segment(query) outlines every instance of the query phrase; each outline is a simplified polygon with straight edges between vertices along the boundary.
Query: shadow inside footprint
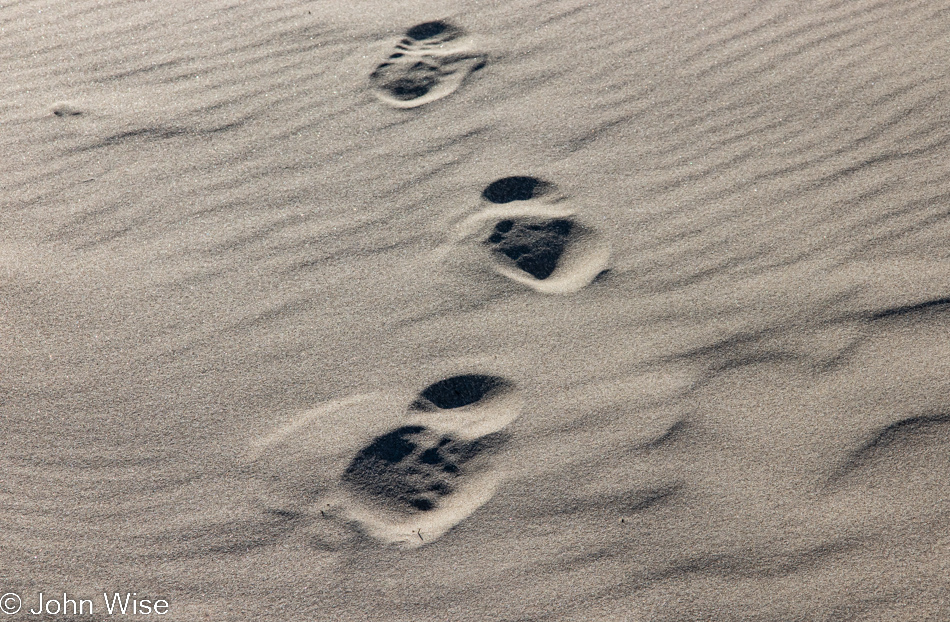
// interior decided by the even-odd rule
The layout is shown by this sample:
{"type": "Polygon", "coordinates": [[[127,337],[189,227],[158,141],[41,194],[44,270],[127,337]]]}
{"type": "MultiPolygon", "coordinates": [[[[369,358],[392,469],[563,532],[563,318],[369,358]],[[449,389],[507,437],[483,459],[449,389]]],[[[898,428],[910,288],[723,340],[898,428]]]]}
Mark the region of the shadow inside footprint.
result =
{"type": "Polygon", "coordinates": [[[509,258],[523,271],[540,280],[548,278],[556,269],[560,258],[568,244],[574,223],[567,219],[556,219],[536,221],[518,221],[507,219],[498,222],[485,243],[491,246],[493,251],[509,258]]]}
{"type": "MultiPolygon", "coordinates": [[[[448,378],[430,385],[420,393],[420,397],[441,409],[452,409],[470,405],[480,401],[496,389],[500,388],[506,384],[500,377],[473,374],[456,376],[448,378]]],[[[412,405],[418,409],[423,403],[418,400],[412,405]]]]}
{"type": "Polygon", "coordinates": [[[493,182],[483,189],[482,197],[492,203],[501,204],[517,201],[529,200],[543,195],[551,188],[551,184],[533,177],[521,176],[514,176],[500,179],[493,182]]]}
{"type": "Polygon", "coordinates": [[[456,490],[455,480],[462,472],[462,466],[490,444],[482,440],[464,442],[447,435],[440,436],[422,426],[404,426],[377,437],[367,446],[359,451],[343,474],[342,479],[356,490],[369,495],[377,501],[401,510],[427,512],[438,507],[440,500],[456,490]]]}
{"type": "Polygon", "coordinates": [[[440,74],[439,68],[431,63],[420,60],[410,65],[395,65],[391,63],[383,63],[371,74],[371,78],[392,98],[402,102],[412,101],[423,97],[439,84],[440,74]]]}
{"type": "Polygon", "coordinates": [[[425,430],[420,426],[407,426],[378,437],[368,446],[361,451],[360,455],[367,459],[377,460],[389,463],[398,463],[413,452],[416,446],[409,438],[412,434],[416,434],[425,430]]]}
{"type": "Polygon", "coordinates": [[[410,28],[406,33],[406,37],[419,42],[426,42],[434,40],[443,41],[454,39],[458,37],[462,34],[460,29],[444,21],[432,21],[419,24],[410,28]]]}

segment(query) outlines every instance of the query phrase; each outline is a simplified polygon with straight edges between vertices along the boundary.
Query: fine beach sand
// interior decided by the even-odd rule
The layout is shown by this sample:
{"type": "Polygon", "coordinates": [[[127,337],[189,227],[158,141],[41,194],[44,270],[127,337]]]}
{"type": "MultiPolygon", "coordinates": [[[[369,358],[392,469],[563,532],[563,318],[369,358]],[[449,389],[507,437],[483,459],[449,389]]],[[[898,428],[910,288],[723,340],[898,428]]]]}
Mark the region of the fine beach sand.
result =
{"type": "Polygon", "coordinates": [[[950,1],[587,2],[568,0],[496,2],[174,2],[29,0],[0,6],[0,209],[0,593],[17,593],[31,607],[39,593],[94,599],[95,612],[75,620],[104,620],[103,591],[168,601],[168,620],[513,621],[945,621],[950,615],[950,1]]]}

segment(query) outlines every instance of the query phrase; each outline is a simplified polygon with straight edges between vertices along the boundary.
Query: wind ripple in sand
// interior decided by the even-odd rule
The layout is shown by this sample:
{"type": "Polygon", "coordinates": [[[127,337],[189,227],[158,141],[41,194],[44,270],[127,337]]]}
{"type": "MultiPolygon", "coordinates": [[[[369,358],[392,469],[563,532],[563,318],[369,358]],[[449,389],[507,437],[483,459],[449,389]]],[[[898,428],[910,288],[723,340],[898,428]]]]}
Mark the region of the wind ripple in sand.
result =
{"type": "Polygon", "coordinates": [[[911,457],[917,454],[927,454],[932,445],[938,445],[942,450],[929,456],[929,466],[935,471],[946,470],[948,454],[945,449],[950,445],[950,414],[911,416],[888,425],[874,433],[872,437],[851,453],[838,474],[837,472],[831,482],[838,482],[842,478],[865,469],[875,468],[878,473],[897,472],[907,464],[912,462],[911,457]],[[944,463],[941,468],[937,467],[940,462],[944,463]]]}
{"type": "Polygon", "coordinates": [[[370,79],[374,92],[379,99],[393,107],[406,109],[421,106],[446,96],[457,90],[468,75],[484,67],[486,60],[484,55],[473,50],[469,41],[462,29],[445,21],[436,21],[420,24],[409,29],[403,39],[395,46],[396,50],[371,73],[370,79]]]}

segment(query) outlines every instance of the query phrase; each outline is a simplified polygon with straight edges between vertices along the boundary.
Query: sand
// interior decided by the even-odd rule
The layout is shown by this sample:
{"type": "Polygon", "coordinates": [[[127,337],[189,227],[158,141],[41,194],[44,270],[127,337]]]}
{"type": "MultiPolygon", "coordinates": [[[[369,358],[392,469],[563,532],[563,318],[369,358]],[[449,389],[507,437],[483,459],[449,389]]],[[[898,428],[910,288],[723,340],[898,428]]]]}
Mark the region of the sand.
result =
{"type": "Polygon", "coordinates": [[[78,620],[110,620],[103,593],[168,604],[160,620],[912,621],[950,619],[950,50],[950,2],[668,2],[240,2],[20,1],[0,7],[0,142],[0,596],[26,620],[43,592],[49,620],[71,612],[62,597],[91,601],[78,620]]]}

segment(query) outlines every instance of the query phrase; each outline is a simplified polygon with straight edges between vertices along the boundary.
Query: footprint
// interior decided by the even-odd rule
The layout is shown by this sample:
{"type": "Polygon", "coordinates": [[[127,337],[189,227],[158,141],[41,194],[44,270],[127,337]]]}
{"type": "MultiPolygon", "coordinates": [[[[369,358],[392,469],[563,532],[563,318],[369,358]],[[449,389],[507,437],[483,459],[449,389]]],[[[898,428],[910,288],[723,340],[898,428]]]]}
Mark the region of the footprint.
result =
{"type": "Polygon", "coordinates": [[[503,477],[497,458],[508,437],[503,428],[520,415],[522,402],[514,384],[500,377],[481,374],[466,374],[445,378],[426,387],[400,410],[392,394],[371,394],[332,402],[305,414],[259,444],[255,460],[271,490],[267,511],[288,511],[310,515],[315,537],[322,538],[321,529],[335,534],[327,521],[354,525],[368,535],[383,542],[412,548],[430,543],[450,530],[489,500],[503,477]],[[334,440],[346,446],[333,446],[334,440]]]}
{"type": "Polygon", "coordinates": [[[462,239],[473,241],[488,253],[488,259],[494,271],[543,293],[572,293],[589,284],[606,269],[610,248],[605,235],[576,211],[564,206],[567,202],[556,196],[554,184],[530,177],[508,177],[492,182],[481,195],[488,202],[505,206],[487,208],[463,222],[460,228],[462,239]]]}
{"type": "Polygon", "coordinates": [[[506,442],[505,427],[521,413],[521,397],[511,383],[500,377],[478,374],[466,374],[447,378],[426,386],[409,406],[407,424],[376,437],[356,454],[340,479],[350,488],[353,497],[361,500],[362,508],[350,516],[359,521],[364,530],[380,540],[412,547],[429,543],[440,537],[490,499],[501,479],[495,458],[506,442]]]}
{"type": "Polygon", "coordinates": [[[409,29],[386,61],[377,66],[370,76],[370,82],[376,96],[382,101],[394,107],[406,109],[420,106],[449,95],[457,89],[469,74],[483,67],[486,63],[486,56],[473,50],[470,42],[462,29],[445,21],[434,21],[417,25],[409,29]]]}

